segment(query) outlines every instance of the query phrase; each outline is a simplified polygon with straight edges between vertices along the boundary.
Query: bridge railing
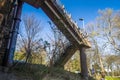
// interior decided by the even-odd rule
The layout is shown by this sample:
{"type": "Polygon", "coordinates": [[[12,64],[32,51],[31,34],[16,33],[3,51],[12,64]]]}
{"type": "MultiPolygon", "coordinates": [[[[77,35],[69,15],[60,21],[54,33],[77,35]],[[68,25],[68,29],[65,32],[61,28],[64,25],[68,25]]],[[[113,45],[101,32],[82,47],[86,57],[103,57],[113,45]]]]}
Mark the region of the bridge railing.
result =
{"type": "Polygon", "coordinates": [[[71,14],[70,14],[65,10],[64,5],[63,6],[59,0],[52,0],[54,4],[56,7],[57,9],[58,7],[58,9],[62,15],[64,15],[67,21],[71,24],[72,28],[82,39],[87,38],[87,33],[84,34],[83,30],[80,29],[75,21],[74,22],[71,16],[71,14]]]}

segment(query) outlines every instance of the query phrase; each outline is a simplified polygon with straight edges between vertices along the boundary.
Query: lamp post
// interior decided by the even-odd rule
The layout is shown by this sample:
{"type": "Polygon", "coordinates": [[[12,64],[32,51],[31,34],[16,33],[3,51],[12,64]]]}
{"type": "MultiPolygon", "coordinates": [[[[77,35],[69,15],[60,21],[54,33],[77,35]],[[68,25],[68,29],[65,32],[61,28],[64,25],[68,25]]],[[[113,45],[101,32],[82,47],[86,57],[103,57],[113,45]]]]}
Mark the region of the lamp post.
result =
{"type": "Polygon", "coordinates": [[[83,31],[85,37],[88,37],[88,35],[85,28],[84,23],[84,18],[81,18],[78,20],[82,21],[82,25],[83,31]]]}
{"type": "Polygon", "coordinates": [[[84,20],[84,18],[80,18],[79,20],[83,22],[82,23],[83,32],[85,32],[84,20]]]}
{"type": "MultiPolygon", "coordinates": [[[[88,73],[87,60],[86,53],[85,52],[86,48],[83,47],[85,46],[81,46],[79,49],[80,53],[80,58],[81,68],[81,72],[82,80],[88,80],[88,73]]],[[[84,23],[84,18],[80,18],[79,20],[82,21],[83,34],[85,32],[84,23]]]]}
{"type": "Polygon", "coordinates": [[[83,31],[85,29],[84,26],[84,18],[80,18],[79,20],[83,22],[82,23],[83,31]]]}

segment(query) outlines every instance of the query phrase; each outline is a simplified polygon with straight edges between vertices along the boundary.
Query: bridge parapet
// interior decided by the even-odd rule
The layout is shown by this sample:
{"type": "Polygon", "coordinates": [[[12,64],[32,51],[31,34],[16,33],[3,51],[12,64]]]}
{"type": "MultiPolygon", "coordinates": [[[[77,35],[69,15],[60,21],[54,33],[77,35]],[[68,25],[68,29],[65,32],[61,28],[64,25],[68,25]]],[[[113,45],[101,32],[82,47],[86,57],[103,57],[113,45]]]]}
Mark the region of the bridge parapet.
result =
{"type": "MultiPolygon", "coordinates": [[[[71,14],[70,14],[65,10],[64,5],[61,4],[60,1],[56,0],[51,0],[56,7],[59,11],[65,18],[66,20],[70,25],[69,28],[70,26],[72,30],[73,29],[76,34],[77,32],[78,36],[78,40],[82,41],[81,42],[81,44],[82,44],[87,47],[91,47],[91,45],[87,38],[87,35],[82,32],[82,31],[78,26],[76,22],[72,19],[71,14]],[[80,38],[81,39],[79,39],[79,38],[80,38]]],[[[48,0],[48,1],[49,1],[50,0],[48,0]]]]}
{"type": "Polygon", "coordinates": [[[67,13],[67,12],[64,8],[64,7],[61,3],[56,0],[21,0],[28,3],[37,8],[39,8],[39,7],[43,9],[44,11],[52,20],[63,33],[72,43],[77,43],[78,46],[83,46],[88,48],[92,46],[91,45],[87,38],[85,36],[81,31],[77,24],[72,20],[71,15],[67,13]],[[66,33],[70,33],[69,35],[66,33]],[[65,31],[62,31],[63,30],[65,31]]]}

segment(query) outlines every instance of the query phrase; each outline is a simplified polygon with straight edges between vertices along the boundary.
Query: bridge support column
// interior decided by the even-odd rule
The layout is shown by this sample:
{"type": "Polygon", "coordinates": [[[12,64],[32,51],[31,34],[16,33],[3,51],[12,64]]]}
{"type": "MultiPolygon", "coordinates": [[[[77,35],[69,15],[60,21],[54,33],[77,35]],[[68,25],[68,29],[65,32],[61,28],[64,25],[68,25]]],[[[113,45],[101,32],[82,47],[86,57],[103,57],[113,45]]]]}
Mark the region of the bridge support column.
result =
{"type": "Polygon", "coordinates": [[[64,68],[64,66],[67,62],[73,55],[77,50],[78,50],[75,46],[71,45],[67,47],[64,53],[63,52],[59,59],[55,62],[54,66],[56,67],[60,67],[64,68]]]}
{"type": "Polygon", "coordinates": [[[80,56],[81,68],[81,72],[82,80],[88,80],[88,74],[87,61],[85,52],[85,48],[81,47],[83,48],[78,49],[80,50],[80,56]]]}
{"type": "Polygon", "coordinates": [[[11,67],[13,63],[14,53],[17,39],[18,32],[20,23],[21,19],[20,21],[22,11],[22,7],[23,3],[21,0],[18,0],[18,3],[16,13],[13,15],[15,15],[13,25],[11,31],[10,37],[8,45],[8,49],[5,54],[4,57],[2,65],[6,67],[11,67]]]}

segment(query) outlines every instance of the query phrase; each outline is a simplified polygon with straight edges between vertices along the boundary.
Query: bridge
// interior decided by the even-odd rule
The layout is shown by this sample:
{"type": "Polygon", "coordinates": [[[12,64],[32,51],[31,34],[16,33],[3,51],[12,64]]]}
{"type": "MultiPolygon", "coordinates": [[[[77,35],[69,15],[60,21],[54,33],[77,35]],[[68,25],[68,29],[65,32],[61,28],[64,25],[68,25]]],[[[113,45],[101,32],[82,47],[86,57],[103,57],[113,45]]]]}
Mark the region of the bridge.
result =
{"type": "Polygon", "coordinates": [[[83,77],[84,78],[88,77],[88,73],[86,59],[85,49],[91,47],[91,45],[89,41],[85,35],[84,35],[76,24],[71,18],[69,14],[68,14],[64,8],[64,7],[59,4],[58,4],[57,0],[12,0],[14,1],[10,0],[2,0],[0,6],[0,60],[1,60],[0,62],[2,66],[8,66],[12,65],[13,61],[14,54],[17,37],[18,32],[19,28],[20,21],[22,10],[22,6],[24,1],[25,2],[31,5],[36,8],[41,8],[46,14],[55,24],[58,28],[66,37],[70,42],[71,44],[67,47],[65,51],[55,63],[54,66],[57,67],[63,67],[66,63],[72,56],[77,50],[80,50],[80,54],[81,68],[81,73],[83,77]],[[12,3],[15,5],[11,7],[12,3]]]}

